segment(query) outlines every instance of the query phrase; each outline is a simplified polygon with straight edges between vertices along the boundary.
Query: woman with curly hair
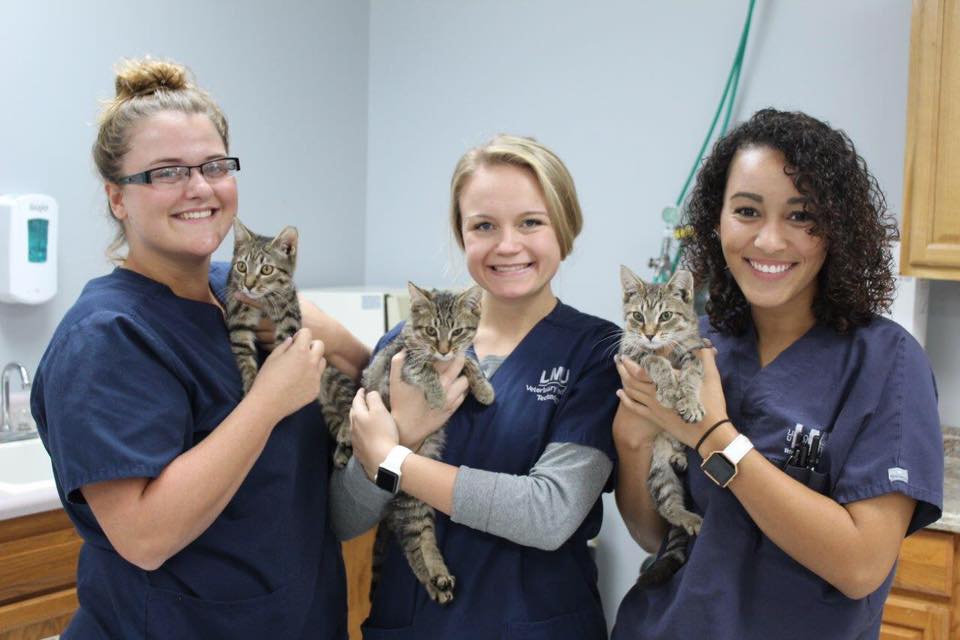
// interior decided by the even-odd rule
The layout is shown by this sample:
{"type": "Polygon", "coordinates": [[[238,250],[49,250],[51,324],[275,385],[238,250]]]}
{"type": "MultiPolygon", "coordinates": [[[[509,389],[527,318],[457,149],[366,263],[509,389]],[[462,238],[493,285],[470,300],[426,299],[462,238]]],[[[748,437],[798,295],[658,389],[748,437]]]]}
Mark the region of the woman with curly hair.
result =
{"type": "Polygon", "coordinates": [[[660,547],[667,526],[654,509],[646,482],[653,439],[662,428],[689,446],[687,480],[692,508],[704,518],[700,533],[689,543],[687,562],[664,585],[632,589],[621,604],[612,638],[710,638],[714,640],[876,639],[902,538],[940,518],[942,502],[943,454],[934,378],[923,348],[900,326],[877,315],[890,305],[894,287],[890,244],[898,233],[878,185],[846,135],[809,115],[765,109],[718,141],[702,168],[686,209],[694,233],[685,261],[711,294],[700,330],[716,347],[701,353],[706,375],[701,397],[707,413],[701,423],[689,424],[656,401],[653,383],[630,361],[617,364],[623,383],[614,434],[619,457],[617,503],[636,542],[652,553],[660,547]]]}

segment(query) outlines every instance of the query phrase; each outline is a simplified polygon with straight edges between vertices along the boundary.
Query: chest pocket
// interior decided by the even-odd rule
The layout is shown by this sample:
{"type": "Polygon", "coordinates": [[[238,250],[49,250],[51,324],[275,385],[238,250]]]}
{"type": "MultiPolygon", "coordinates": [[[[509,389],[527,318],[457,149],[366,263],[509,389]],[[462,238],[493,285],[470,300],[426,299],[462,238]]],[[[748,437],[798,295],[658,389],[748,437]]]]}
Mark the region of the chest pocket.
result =
{"type": "Polygon", "coordinates": [[[606,638],[606,625],[602,615],[597,609],[589,609],[561,615],[541,621],[509,623],[505,638],[507,640],[600,640],[606,638]]]}
{"type": "Polygon", "coordinates": [[[177,638],[181,640],[220,638],[242,639],[285,638],[291,635],[287,625],[290,617],[287,610],[287,594],[284,588],[262,596],[236,601],[208,601],[170,590],[151,587],[147,594],[146,621],[145,637],[149,639],[177,638]]]}

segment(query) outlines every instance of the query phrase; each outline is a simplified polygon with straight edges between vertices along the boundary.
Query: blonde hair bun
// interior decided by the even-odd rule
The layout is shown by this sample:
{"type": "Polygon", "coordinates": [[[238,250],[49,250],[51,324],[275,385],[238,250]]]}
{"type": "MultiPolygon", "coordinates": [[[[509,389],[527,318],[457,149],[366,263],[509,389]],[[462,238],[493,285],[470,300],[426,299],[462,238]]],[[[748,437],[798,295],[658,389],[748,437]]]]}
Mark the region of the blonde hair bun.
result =
{"type": "Polygon", "coordinates": [[[142,59],[124,60],[117,66],[116,85],[116,100],[126,100],[139,96],[149,95],[163,90],[176,91],[184,89],[190,86],[188,69],[174,62],[152,59],[148,57],[142,59]]]}

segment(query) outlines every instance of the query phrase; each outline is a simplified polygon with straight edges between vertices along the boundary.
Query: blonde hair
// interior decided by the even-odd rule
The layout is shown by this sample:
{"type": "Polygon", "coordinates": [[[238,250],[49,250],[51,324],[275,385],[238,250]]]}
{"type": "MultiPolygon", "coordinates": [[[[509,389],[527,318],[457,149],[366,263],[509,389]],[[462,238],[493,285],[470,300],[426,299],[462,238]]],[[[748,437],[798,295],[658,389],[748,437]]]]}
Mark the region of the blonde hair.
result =
{"type": "MultiPolygon", "coordinates": [[[[105,182],[116,183],[121,177],[121,167],[124,156],[128,153],[132,131],[139,122],[160,112],[167,111],[206,115],[215,126],[223,142],[225,149],[229,149],[227,120],[217,103],[204,91],[195,85],[187,68],[174,62],[146,57],[141,59],[124,59],[116,67],[116,96],[111,100],[105,101],[98,120],[99,126],[98,136],[92,148],[94,162],[101,177],[105,182]]],[[[108,257],[115,262],[123,259],[118,252],[127,241],[122,223],[113,216],[108,201],[108,212],[118,229],[107,250],[108,257]]]]}
{"type": "Polygon", "coordinates": [[[537,180],[542,190],[551,222],[555,230],[561,253],[561,258],[565,258],[572,250],[574,240],[582,230],[582,215],[573,179],[563,162],[555,154],[533,138],[501,134],[482,145],[468,151],[459,159],[451,180],[450,220],[453,233],[459,247],[463,250],[462,216],[459,201],[466,184],[478,168],[491,165],[509,165],[529,170],[537,180]]]}

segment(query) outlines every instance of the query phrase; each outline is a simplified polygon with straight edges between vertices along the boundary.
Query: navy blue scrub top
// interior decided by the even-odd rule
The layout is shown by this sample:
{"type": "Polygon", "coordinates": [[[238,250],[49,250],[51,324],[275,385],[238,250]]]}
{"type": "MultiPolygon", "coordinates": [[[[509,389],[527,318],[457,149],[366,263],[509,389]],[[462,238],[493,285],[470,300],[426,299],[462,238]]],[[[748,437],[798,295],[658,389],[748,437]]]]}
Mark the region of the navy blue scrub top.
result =
{"type": "MultiPolygon", "coordinates": [[[[117,555],[79,491],[86,484],[124,478],[156,478],[168,463],[210,434],[242,400],[242,386],[221,311],[214,305],[178,298],[168,287],[129,270],[119,269],[89,282],[56,331],[39,366],[32,392],[32,408],[44,443],[51,456],[60,499],[83,540],[78,569],[79,608],[63,638],[169,638],[182,639],[249,638],[347,638],[345,580],[339,545],[327,522],[328,481],[331,469],[327,430],[315,402],[278,423],[261,454],[233,498],[207,530],[155,571],[144,571],[117,555]]],[[[210,273],[211,288],[223,302],[228,265],[213,264],[210,273]]]]}
{"type": "MultiPolygon", "coordinates": [[[[454,601],[444,607],[433,602],[414,576],[395,538],[391,537],[369,618],[363,626],[364,640],[455,638],[459,640],[606,640],[607,634],[597,583],[597,569],[586,542],[598,534],[603,516],[600,498],[572,537],[554,552],[531,548],[452,522],[449,517],[437,511],[437,537],[444,559],[457,581],[454,601]]],[[[447,443],[443,460],[452,465],[526,476],[550,442],[569,442],[597,448],[615,460],[611,429],[619,380],[612,358],[620,330],[609,322],[584,314],[559,302],[552,312],[537,324],[503,362],[491,379],[497,396],[493,405],[485,408],[470,395],[446,425],[447,443]]],[[[402,328],[398,325],[379,342],[377,350],[394,339],[402,328]]]]}
{"type": "MultiPolygon", "coordinates": [[[[918,501],[907,534],[938,520],[942,509],[943,452],[935,383],[928,359],[919,344],[900,325],[879,317],[843,336],[825,326],[815,326],[764,368],[760,367],[753,327],[740,337],[720,334],[702,318],[701,329],[719,350],[717,362],[731,420],[773,464],[783,468],[789,454],[787,437],[797,424],[826,432],[823,455],[807,486],[823,481],[821,492],[843,505],[897,491],[918,501]]],[[[705,517],[700,535],[691,541],[689,560],[671,580],[660,588],[632,589],[621,603],[612,640],[703,638],[714,640],[865,640],[878,638],[883,604],[891,586],[893,570],[877,592],[853,601],[792,559],[763,535],[731,492],[718,487],[699,470],[700,456],[691,450],[688,454],[687,488],[695,511],[705,517]]]]}

